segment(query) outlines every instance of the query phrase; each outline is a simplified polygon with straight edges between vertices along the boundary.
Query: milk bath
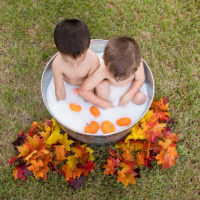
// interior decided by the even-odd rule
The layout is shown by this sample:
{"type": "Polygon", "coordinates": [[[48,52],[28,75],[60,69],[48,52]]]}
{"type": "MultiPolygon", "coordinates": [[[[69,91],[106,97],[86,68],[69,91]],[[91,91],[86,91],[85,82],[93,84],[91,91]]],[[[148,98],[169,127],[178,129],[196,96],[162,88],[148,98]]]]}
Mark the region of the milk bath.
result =
{"type": "MultiPolygon", "coordinates": [[[[128,117],[131,119],[132,123],[138,120],[141,115],[145,109],[147,102],[142,105],[136,105],[130,102],[126,105],[122,107],[117,106],[120,98],[122,94],[126,92],[130,86],[120,87],[111,86],[110,89],[111,90],[110,97],[113,103],[114,107],[112,108],[104,109],[98,108],[102,114],[98,117],[94,117],[90,112],[90,107],[94,105],[86,101],[82,98],[76,93],[74,92],[74,88],[77,88],[77,86],[72,86],[65,82],[66,99],[61,101],[57,101],[56,99],[54,81],[53,76],[48,86],[47,93],[47,101],[51,114],[55,116],[58,121],[63,125],[75,131],[80,132],[84,132],[84,128],[92,121],[96,121],[100,124],[104,121],[111,121],[115,126],[117,132],[122,130],[127,127],[121,127],[116,124],[117,119],[124,117],[128,117]],[[72,111],[69,107],[70,103],[76,104],[81,106],[81,111],[77,112],[72,111]]],[[[147,83],[144,83],[140,90],[147,96],[147,83]]],[[[101,62],[102,61],[101,57],[103,53],[97,54],[101,62]]],[[[94,135],[101,134],[105,134],[100,130],[94,135]]]]}

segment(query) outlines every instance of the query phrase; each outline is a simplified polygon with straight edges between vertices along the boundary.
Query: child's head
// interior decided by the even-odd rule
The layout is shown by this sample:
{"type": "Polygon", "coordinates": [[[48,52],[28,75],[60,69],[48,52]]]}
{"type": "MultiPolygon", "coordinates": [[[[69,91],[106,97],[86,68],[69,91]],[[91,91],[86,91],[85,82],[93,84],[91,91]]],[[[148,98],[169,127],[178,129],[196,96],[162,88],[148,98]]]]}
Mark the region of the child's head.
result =
{"type": "Polygon", "coordinates": [[[109,40],[105,48],[103,58],[104,58],[104,62],[106,67],[113,77],[117,80],[124,80],[130,77],[137,69],[138,68],[141,61],[141,53],[140,48],[136,41],[133,39],[129,37],[124,37],[120,36],[122,37],[116,37],[109,40]]]}
{"type": "Polygon", "coordinates": [[[90,40],[90,35],[89,30],[86,24],[79,20],[75,19],[65,19],[60,22],[57,25],[54,32],[54,38],[55,44],[59,52],[64,55],[69,56],[74,59],[76,59],[82,55],[89,48],[90,40]]]}

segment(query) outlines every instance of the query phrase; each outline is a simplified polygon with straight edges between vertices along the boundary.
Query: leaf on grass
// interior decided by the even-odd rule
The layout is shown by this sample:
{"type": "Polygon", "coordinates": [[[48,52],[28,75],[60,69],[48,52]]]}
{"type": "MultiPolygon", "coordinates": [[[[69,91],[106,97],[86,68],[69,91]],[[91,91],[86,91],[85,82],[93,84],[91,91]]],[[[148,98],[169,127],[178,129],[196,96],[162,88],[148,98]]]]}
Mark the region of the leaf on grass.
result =
{"type": "Polygon", "coordinates": [[[162,169],[165,168],[169,168],[174,165],[176,164],[176,159],[178,156],[176,149],[176,147],[172,146],[170,146],[167,151],[162,150],[156,157],[156,158],[158,161],[157,163],[162,165],[162,169]]]}
{"type": "Polygon", "coordinates": [[[26,137],[26,135],[22,130],[18,135],[17,139],[12,143],[14,145],[15,149],[17,149],[16,146],[20,146],[24,144],[26,137]]]}
{"type": "Polygon", "coordinates": [[[108,161],[107,159],[107,164],[104,165],[105,171],[104,169],[104,174],[108,175],[111,174],[109,175],[114,175],[114,174],[117,170],[117,169],[119,166],[120,161],[117,157],[117,159],[115,159],[111,157],[109,157],[108,161]]]}
{"type": "Polygon", "coordinates": [[[67,181],[74,176],[71,175],[73,175],[72,170],[68,164],[67,164],[63,166],[62,167],[63,172],[64,170],[65,176],[65,180],[67,181]]]}
{"type": "Polygon", "coordinates": [[[24,164],[20,164],[22,165],[17,165],[13,172],[14,179],[16,180],[17,179],[21,179],[25,181],[26,180],[26,176],[28,176],[32,175],[31,171],[28,170],[26,165],[24,164]]]}
{"type": "Polygon", "coordinates": [[[123,156],[124,160],[129,161],[133,161],[133,157],[132,153],[128,150],[124,150],[122,154],[122,158],[123,156]]]}
{"type": "Polygon", "coordinates": [[[117,182],[119,182],[123,183],[125,187],[129,184],[135,184],[136,180],[135,181],[135,176],[138,174],[134,172],[129,173],[125,173],[119,170],[117,173],[118,173],[117,182]]]}
{"type": "Polygon", "coordinates": [[[151,110],[152,109],[155,111],[168,111],[169,109],[169,103],[165,103],[167,102],[166,99],[161,98],[157,101],[153,101],[151,106],[151,110]]]}
{"type": "Polygon", "coordinates": [[[68,181],[68,185],[74,189],[76,190],[80,188],[80,187],[84,187],[85,183],[84,176],[80,176],[79,178],[74,179],[70,178],[68,181]]]}

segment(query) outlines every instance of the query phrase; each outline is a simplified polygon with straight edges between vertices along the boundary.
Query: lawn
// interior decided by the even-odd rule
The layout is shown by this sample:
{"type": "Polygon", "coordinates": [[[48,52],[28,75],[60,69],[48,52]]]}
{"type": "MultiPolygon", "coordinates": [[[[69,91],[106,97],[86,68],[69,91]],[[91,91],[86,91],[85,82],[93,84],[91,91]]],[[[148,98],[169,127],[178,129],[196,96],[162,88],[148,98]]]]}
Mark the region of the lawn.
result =
{"type": "Polygon", "coordinates": [[[200,139],[199,135],[200,129],[200,83],[199,79],[200,75],[200,28],[200,2],[193,0],[189,1],[167,0],[134,0],[114,0],[104,1],[90,0],[86,1],[42,0],[0,0],[0,7],[0,101],[0,200],[37,199],[82,199],[90,200],[117,199],[160,200],[164,199],[181,200],[195,200],[200,198],[200,139]],[[32,176],[25,182],[19,180],[15,181],[12,175],[13,167],[9,168],[9,158],[15,154],[11,144],[21,129],[27,129],[33,121],[43,120],[50,117],[42,101],[40,90],[40,81],[43,70],[47,62],[56,52],[53,40],[53,33],[56,23],[65,17],[82,19],[88,26],[91,33],[91,38],[98,38],[107,39],[119,35],[127,35],[136,38],[142,49],[144,59],[150,66],[154,76],[156,88],[155,93],[155,100],[160,96],[168,96],[170,103],[171,113],[174,120],[173,131],[179,135],[178,149],[179,157],[176,166],[166,170],[161,170],[159,166],[155,166],[154,170],[148,169],[141,170],[141,179],[137,179],[136,185],[125,187],[117,183],[116,178],[103,175],[103,165],[108,156],[107,146],[96,147],[92,146],[95,151],[95,170],[87,177],[85,187],[76,191],[68,187],[67,183],[55,172],[51,172],[46,181],[36,181],[32,176]]]}

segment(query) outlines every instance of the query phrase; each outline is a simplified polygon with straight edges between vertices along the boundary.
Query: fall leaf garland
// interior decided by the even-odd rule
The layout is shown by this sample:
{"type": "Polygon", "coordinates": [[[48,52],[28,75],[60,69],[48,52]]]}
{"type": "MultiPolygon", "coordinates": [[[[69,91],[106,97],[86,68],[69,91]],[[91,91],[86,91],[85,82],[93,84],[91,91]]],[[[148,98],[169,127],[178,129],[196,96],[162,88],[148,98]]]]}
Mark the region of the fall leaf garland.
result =
{"type": "MultiPolygon", "coordinates": [[[[84,186],[84,178],[93,170],[95,165],[94,163],[93,150],[85,144],[81,145],[74,141],[69,139],[67,134],[62,131],[55,119],[54,119],[43,122],[33,122],[28,132],[21,131],[18,135],[17,139],[13,142],[14,147],[18,154],[11,158],[9,164],[11,165],[15,164],[13,175],[15,179],[19,179],[26,180],[26,177],[32,175],[37,179],[42,178],[40,179],[46,180],[49,172],[53,170],[64,176],[69,186],[75,189],[84,186]]],[[[117,182],[124,184],[124,186],[131,184],[135,184],[136,178],[140,178],[140,169],[144,167],[153,168],[153,163],[157,162],[162,168],[167,168],[167,169],[176,164],[176,160],[178,156],[176,149],[176,142],[179,140],[177,134],[172,133],[169,126],[171,121],[169,111],[169,103],[167,103],[167,98],[161,98],[157,101],[153,101],[151,108],[146,114],[133,128],[130,134],[122,141],[115,144],[115,149],[109,149],[109,157],[104,165],[104,174],[113,176],[117,174],[117,182]]],[[[122,125],[130,123],[130,119],[122,119],[118,122],[122,125]]],[[[110,124],[106,124],[105,128],[113,128],[110,124]]],[[[92,133],[97,131],[92,130],[92,133]]],[[[99,130],[99,124],[97,128],[99,130]]]]}

